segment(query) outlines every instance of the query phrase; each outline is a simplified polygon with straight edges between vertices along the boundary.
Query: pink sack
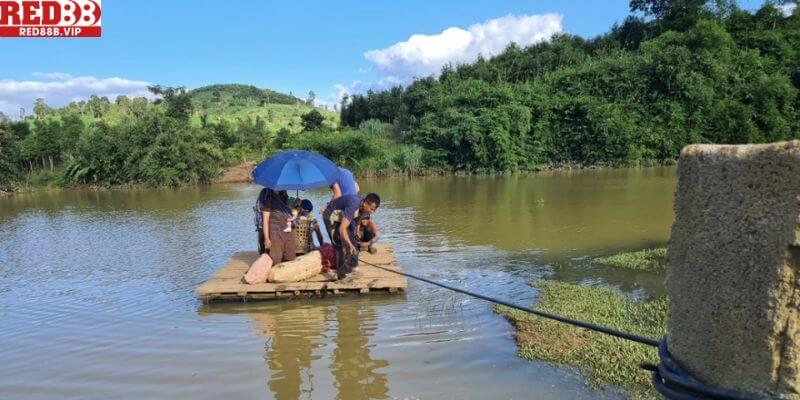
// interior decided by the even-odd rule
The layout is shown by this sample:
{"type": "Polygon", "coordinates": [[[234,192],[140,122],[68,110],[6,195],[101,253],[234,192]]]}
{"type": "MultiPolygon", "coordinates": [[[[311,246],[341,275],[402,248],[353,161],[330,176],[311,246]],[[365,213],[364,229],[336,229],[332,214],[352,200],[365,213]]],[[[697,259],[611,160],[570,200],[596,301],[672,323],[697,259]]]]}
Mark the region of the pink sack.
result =
{"type": "Polygon", "coordinates": [[[262,254],[259,258],[255,260],[248,270],[244,277],[245,283],[251,284],[266,283],[271,268],[273,263],[272,259],[270,258],[268,254],[262,254]]]}

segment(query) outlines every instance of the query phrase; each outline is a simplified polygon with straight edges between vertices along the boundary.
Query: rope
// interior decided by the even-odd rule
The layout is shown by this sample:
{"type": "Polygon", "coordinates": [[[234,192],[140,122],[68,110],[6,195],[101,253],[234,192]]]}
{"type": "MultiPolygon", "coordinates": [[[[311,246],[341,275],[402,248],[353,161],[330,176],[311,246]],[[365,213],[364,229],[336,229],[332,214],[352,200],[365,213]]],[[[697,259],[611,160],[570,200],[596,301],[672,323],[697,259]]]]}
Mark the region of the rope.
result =
{"type": "Polygon", "coordinates": [[[561,322],[658,348],[660,363],[656,365],[645,363],[639,364],[641,368],[652,371],[652,384],[659,393],[671,399],[681,400],[720,399],[743,400],[756,400],[769,399],[767,397],[710,386],[701,382],[694,378],[674,360],[669,352],[666,337],[660,341],[598,325],[561,316],[521,306],[498,299],[451,286],[411,274],[390,269],[360,259],[359,261],[376,268],[424,282],[470,296],[553,320],[561,322]]]}
{"type": "Polygon", "coordinates": [[[550,319],[617,337],[655,347],[659,346],[659,341],[645,337],[616,330],[612,328],[605,327],[591,323],[577,320],[525,307],[494,298],[447,285],[411,274],[392,270],[360,259],[359,261],[371,266],[387,271],[421,281],[453,291],[501,305],[550,319]]]}
{"type": "Polygon", "coordinates": [[[666,337],[659,344],[658,350],[660,361],[659,365],[644,363],[639,365],[644,369],[652,371],[652,384],[657,391],[668,398],[681,400],[710,399],[755,400],[769,399],[769,397],[714,387],[703,383],[691,376],[677,361],[673,359],[668,349],[668,341],[666,337]]]}

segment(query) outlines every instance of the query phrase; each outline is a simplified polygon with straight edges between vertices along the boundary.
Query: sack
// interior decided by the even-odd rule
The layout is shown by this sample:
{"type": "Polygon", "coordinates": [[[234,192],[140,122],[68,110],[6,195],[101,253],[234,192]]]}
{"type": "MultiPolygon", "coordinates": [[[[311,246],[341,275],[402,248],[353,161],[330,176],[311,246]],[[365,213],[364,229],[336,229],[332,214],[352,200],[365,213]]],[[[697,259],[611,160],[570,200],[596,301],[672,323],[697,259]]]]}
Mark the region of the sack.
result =
{"type": "Polygon", "coordinates": [[[300,256],[293,260],[280,263],[271,269],[269,273],[269,282],[279,283],[298,282],[320,274],[322,269],[321,254],[319,251],[312,251],[310,253],[300,256]]]}
{"type": "Polygon", "coordinates": [[[327,272],[335,269],[337,264],[336,263],[336,253],[331,243],[325,243],[320,246],[319,251],[321,252],[322,262],[322,272],[327,272]]]}
{"type": "Polygon", "coordinates": [[[268,254],[262,254],[250,267],[244,277],[245,283],[252,284],[264,283],[266,282],[272,266],[273,262],[268,254]]]}

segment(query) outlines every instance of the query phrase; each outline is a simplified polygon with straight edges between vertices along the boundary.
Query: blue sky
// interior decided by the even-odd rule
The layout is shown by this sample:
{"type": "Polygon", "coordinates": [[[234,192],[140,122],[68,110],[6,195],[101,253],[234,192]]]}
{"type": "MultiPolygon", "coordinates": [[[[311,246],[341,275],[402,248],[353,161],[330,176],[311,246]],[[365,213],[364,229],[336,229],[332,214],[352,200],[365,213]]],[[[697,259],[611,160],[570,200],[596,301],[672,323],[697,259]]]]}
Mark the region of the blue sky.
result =
{"type": "MultiPolygon", "coordinates": [[[[246,83],[303,96],[313,89],[321,101],[335,101],[342,92],[386,85],[437,70],[443,60],[468,61],[478,52],[497,51],[510,39],[534,41],[537,32],[548,37],[556,29],[590,38],[604,32],[616,21],[622,21],[628,13],[628,1],[524,1],[520,0],[442,1],[309,1],[299,2],[233,1],[108,1],[103,2],[103,37],[98,39],[0,39],[0,48],[5,60],[0,69],[0,111],[8,112],[40,95],[55,104],[84,96],[91,90],[137,94],[146,83],[193,88],[213,83],[246,83]],[[415,33],[429,36],[409,40],[415,33]]],[[[741,4],[750,9],[762,1],[745,1],[741,4]]]]}

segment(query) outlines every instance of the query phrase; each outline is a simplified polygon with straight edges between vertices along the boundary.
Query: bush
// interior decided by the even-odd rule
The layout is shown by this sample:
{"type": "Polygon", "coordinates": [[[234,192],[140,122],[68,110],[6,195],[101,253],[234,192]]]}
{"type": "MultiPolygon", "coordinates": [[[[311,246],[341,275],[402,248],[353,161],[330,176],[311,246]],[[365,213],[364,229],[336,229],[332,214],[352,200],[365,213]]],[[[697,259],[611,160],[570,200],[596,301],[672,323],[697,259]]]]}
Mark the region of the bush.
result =
{"type": "Polygon", "coordinates": [[[10,132],[0,127],[0,191],[9,191],[14,189],[20,178],[20,156],[19,147],[16,141],[16,137],[10,132]]]}
{"type": "Polygon", "coordinates": [[[423,168],[423,156],[424,152],[423,148],[417,145],[401,145],[396,150],[392,158],[393,164],[399,171],[412,175],[417,173],[423,168]]]}
{"type": "Polygon", "coordinates": [[[327,157],[339,165],[347,167],[354,172],[364,172],[378,166],[376,159],[386,159],[386,150],[391,145],[384,139],[378,138],[357,130],[347,130],[339,131],[317,131],[296,136],[289,147],[300,149],[304,149],[317,152],[327,157]]]}

